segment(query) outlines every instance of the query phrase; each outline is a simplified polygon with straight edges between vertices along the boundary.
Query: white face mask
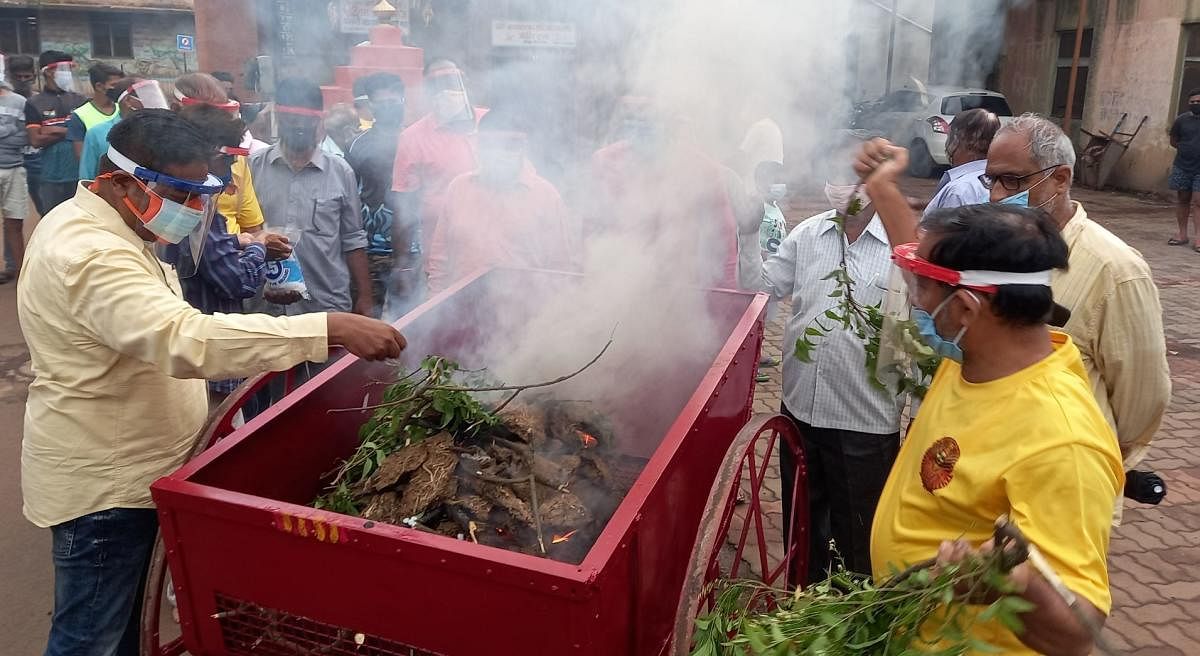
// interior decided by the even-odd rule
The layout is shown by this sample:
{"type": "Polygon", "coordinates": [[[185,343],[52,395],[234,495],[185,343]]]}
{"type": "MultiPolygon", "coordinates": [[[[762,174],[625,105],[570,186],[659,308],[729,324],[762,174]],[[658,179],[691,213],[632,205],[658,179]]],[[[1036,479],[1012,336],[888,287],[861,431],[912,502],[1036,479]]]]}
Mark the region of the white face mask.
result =
{"type": "Polygon", "coordinates": [[[777,202],[784,199],[787,195],[788,187],[786,183],[777,183],[777,184],[768,185],[767,200],[771,202],[777,202]]]}
{"type": "Polygon", "coordinates": [[[863,189],[858,185],[834,185],[827,182],[825,185],[825,196],[831,208],[841,212],[846,210],[854,198],[858,198],[863,207],[870,202],[868,197],[863,189]]]}
{"type": "Polygon", "coordinates": [[[52,76],[55,84],[60,90],[68,92],[74,91],[74,77],[72,73],[69,69],[61,68],[57,68],[52,76]]]}

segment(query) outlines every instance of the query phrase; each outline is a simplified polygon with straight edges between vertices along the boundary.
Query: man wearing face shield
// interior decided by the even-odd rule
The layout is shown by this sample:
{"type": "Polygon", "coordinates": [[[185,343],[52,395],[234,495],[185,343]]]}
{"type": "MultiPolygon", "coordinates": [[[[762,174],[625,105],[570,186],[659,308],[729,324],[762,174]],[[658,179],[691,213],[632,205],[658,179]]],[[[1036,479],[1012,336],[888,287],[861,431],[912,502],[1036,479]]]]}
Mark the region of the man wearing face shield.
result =
{"type": "Polygon", "coordinates": [[[72,144],[66,140],[67,132],[66,124],[72,111],[84,103],[86,99],[74,91],[73,56],[59,51],[46,51],[41,54],[38,61],[43,81],[43,91],[29,98],[26,108],[26,124],[30,145],[40,149],[41,170],[37,188],[42,204],[40,210],[48,213],[59,204],[73,196],[78,178],[78,162],[72,144]]]}
{"type": "MultiPolygon", "coordinates": [[[[812,352],[811,363],[792,357],[783,358],[783,412],[797,422],[804,439],[804,454],[808,475],[808,501],[811,520],[808,583],[823,580],[834,563],[829,544],[832,538],[847,570],[868,575],[871,570],[869,529],[880,494],[899,447],[901,403],[894,393],[874,386],[866,367],[867,354],[863,342],[852,330],[836,325],[812,352]]],[[[854,185],[851,150],[845,150],[831,158],[831,181],[824,185],[830,210],[801,221],[780,243],[776,252],[759,263],[759,286],[776,300],[790,300],[792,316],[787,321],[783,343],[787,353],[812,325],[837,306],[839,299],[829,297],[837,285],[827,275],[838,268],[843,256],[856,285],[855,298],[864,305],[876,305],[883,299],[883,284],[892,269],[886,232],[870,198],[854,185]],[[854,200],[862,205],[860,212],[846,218],[844,240],[832,219],[854,200]]],[[[786,517],[793,497],[791,454],[781,451],[782,493],[786,517]]],[[[742,232],[757,236],[761,227],[758,221],[743,221],[742,232]]]]}
{"type": "Polygon", "coordinates": [[[209,411],[204,379],[248,376],[266,370],[280,371],[301,362],[326,360],[331,345],[341,344],[354,354],[371,359],[398,357],[405,338],[384,323],[350,314],[327,313],[278,318],[261,315],[204,315],[183,300],[176,273],[156,257],[156,245],[178,243],[186,236],[208,230],[204,217],[222,183],[208,171],[213,150],[206,135],[170,111],[145,109],[117,124],[109,134],[110,147],[96,181],[80,185],[75,196],[45,216],[34,231],[18,293],[18,313],[35,374],[26,408],[21,477],[25,516],[39,527],[51,528],[55,569],[55,608],[46,654],[137,654],[140,584],[155,537],[156,519],[148,485],[185,462],[209,411]]]}
{"type": "Polygon", "coordinates": [[[107,91],[118,111],[113,118],[90,128],[84,137],[79,166],[79,180],[93,180],[97,174],[99,163],[108,146],[107,137],[109,132],[116,123],[142,109],[167,109],[167,102],[157,80],[145,80],[133,77],[120,80],[107,91]]]}
{"type": "MultiPolygon", "coordinates": [[[[246,156],[237,156],[233,160],[225,191],[218,199],[218,210],[225,218],[228,233],[234,235],[262,232],[265,220],[253,186],[246,156]]],[[[192,73],[179,77],[175,82],[175,101],[171,107],[174,111],[193,106],[211,106],[236,116],[242,109],[241,104],[226,95],[222,84],[215,77],[202,73],[192,73]]],[[[254,151],[244,135],[241,147],[254,151]]]]}
{"type": "Polygon", "coordinates": [[[425,290],[422,251],[432,237],[445,202],[447,186],[457,176],[474,171],[478,165],[476,135],[478,121],[486,111],[471,105],[462,71],[452,61],[440,59],[429,63],[425,70],[424,99],[431,111],[404,130],[399,137],[392,176],[393,238],[395,266],[394,284],[400,305],[410,305],[419,300],[425,290]]]}
{"type": "Polygon", "coordinates": [[[428,252],[429,285],[431,293],[439,292],[469,273],[482,267],[497,266],[566,270],[579,268],[573,254],[579,252],[578,226],[569,219],[567,208],[554,186],[536,173],[527,157],[528,133],[518,117],[501,109],[493,109],[479,121],[479,170],[457,177],[448,188],[442,215],[437,224],[428,252]]]}
{"type": "MultiPolygon", "coordinates": [[[[977,619],[984,605],[965,607],[971,635],[1005,654],[1087,654],[1111,607],[1106,561],[1113,505],[1125,481],[1117,439],[1093,396],[1083,361],[1071,337],[1046,327],[1054,307],[1052,277],[1068,265],[1067,243],[1046,213],[1021,207],[989,204],[935,211],[921,223],[920,241],[895,247],[894,260],[905,272],[913,315],[924,343],[944,357],[893,466],[873,519],[871,559],[875,580],[888,579],[894,571],[933,557],[941,564],[955,563],[978,549],[991,550],[994,521],[1003,513],[1043,555],[1073,599],[1068,600],[1026,561],[1010,572],[1005,591],[1029,602],[1030,610],[1019,614],[1024,629],[1014,632],[995,619],[977,619]]],[[[981,598],[995,598],[996,590],[986,590],[981,598]]]]}
{"type": "MultiPolygon", "coordinates": [[[[999,129],[989,148],[986,171],[980,180],[990,190],[992,202],[1040,208],[1051,214],[1069,249],[1070,267],[1053,275],[1054,299],[1071,314],[1062,327],[1079,349],[1097,402],[1116,433],[1127,468],[1133,467],[1144,457],[1169,403],[1171,390],[1159,296],[1149,268],[1139,253],[1089,217],[1081,203],[1070,199],[1075,153],[1072,143],[1053,121],[1028,113],[999,129]]],[[[897,205],[899,162],[907,162],[907,151],[880,139],[866,144],[855,165],[860,175],[871,175],[865,186],[876,202],[893,244],[915,239],[918,221],[906,205],[897,205]]],[[[1116,505],[1114,519],[1119,522],[1122,505],[1116,505]]]]}
{"type": "Polygon", "coordinates": [[[315,311],[353,311],[364,316],[373,316],[374,308],[366,254],[367,239],[363,227],[357,183],[353,171],[343,158],[328,156],[317,147],[322,137],[323,100],[319,87],[312,81],[291,77],[277,84],[275,105],[280,141],[267,150],[250,156],[249,162],[256,193],[271,229],[283,232],[292,242],[311,298],[304,299],[297,291],[270,295],[265,300],[286,307],[272,309],[291,315],[315,311]]]}

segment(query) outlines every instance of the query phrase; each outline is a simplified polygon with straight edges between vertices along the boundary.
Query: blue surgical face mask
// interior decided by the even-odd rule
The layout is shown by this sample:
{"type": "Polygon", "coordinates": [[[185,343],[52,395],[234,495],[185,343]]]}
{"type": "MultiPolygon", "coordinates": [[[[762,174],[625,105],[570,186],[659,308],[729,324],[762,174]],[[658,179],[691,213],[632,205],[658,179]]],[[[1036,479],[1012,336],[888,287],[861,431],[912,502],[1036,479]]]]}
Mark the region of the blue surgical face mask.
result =
{"type": "MultiPolygon", "coordinates": [[[[964,358],[964,353],[959,344],[968,327],[962,327],[952,340],[947,340],[941,336],[936,327],[935,319],[938,313],[955,297],[953,293],[945,299],[930,313],[922,309],[914,307],[911,311],[911,316],[917,327],[923,341],[939,356],[961,363],[964,358]]],[[[965,290],[970,295],[978,300],[969,290],[965,290]]]]}
{"type": "MultiPolygon", "coordinates": [[[[1045,177],[1027,189],[1018,193],[998,201],[998,204],[1006,204],[1015,205],[1021,207],[1029,207],[1029,192],[1034,188],[1043,183],[1053,175],[1053,170],[1045,177]]],[[[1035,207],[1040,208],[1055,199],[1058,195],[1057,193],[1053,196],[1035,207]]]]}

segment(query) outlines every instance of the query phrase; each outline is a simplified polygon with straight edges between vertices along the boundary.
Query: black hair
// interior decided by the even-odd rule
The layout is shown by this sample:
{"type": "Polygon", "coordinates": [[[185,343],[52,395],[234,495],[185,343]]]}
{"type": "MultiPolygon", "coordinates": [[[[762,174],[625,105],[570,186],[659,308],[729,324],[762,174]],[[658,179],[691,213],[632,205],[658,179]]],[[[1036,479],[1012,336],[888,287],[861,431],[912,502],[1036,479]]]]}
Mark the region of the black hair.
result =
{"type": "Polygon", "coordinates": [[[125,76],[122,70],[110,64],[99,62],[90,67],[88,74],[90,83],[93,87],[98,84],[102,84],[107,82],[114,77],[119,78],[125,76]]]}
{"type": "Polygon", "coordinates": [[[764,161],[757,164],[754,171],[754,180],[757,187],[763,188],[772,183],[772,180],[782,179],[784,174],[784,167],[782,163],[771,161],[764,161]]]}
{"type": "Polygon", "coordinates": [[[442,57],[434,58],[427,62],[423,70],[423,75],[428,75],[430,71],[436,68],[459,68],[457,64],[451,59],[442,57]]]}
{"type": "MultiPolygon", "coordinates": [[[[142,109],[114,125],[108,135],[108,143],[119,152],[143,167],[160,172],[170,166],[200,162],[208,163],[213,153],[213,146],[206,135],[197,127],[174,112],[164,109],[142,109]]],[[[100,163],[100,172],[114,171],[115,167],[104,155],[100,163]]]]}
{"type": "MultiPolygon", "coordinates": [[[[1066,268],[1068,263],[1067,246],[1052,218],[1043,210],[991,203],[936,210],[922,220],[921,228],[937,239],[928,258],[933,263],[956,270],[983,270],[1023,273],[1066,268]]],[[[1053,295],[1050,287],[1041,285],[1000,285],[992,300],[992,307],[996,314],[1009,323],[1020,326],[1043,324],[1050,319],[1054,306],[1053,295]]]]}
{"type": "Polygon", "coordinates": [[[54,50],[48,50],[41,53],[38,59],[38,68],[44,68],[51,64],[63,62],[74,62],[73,56],[65,52],[54,50]]]}
{"type": "Polygon", "coordinates": [[[144,78],[134,77],[123,77],[115,83],[112,88],[112,92],[118,97],[129,89],[133,85],[144,78]]]}
{"type": "Polygon", "coordinates": [[[235,81],[233,76],[231,73],[224,71],[212,71],[211,76],[219,81],[223,82],[234,83],[235,81]]]}
{"type": "Polygon", "coordinates": [[[235,114],[208,104],[187,105],[179,110],[179,115],[200,130],[208,139],[213,148],[225,146],[237,147],[241,144],[246,127],[244,121],[235,114]]]}
{"type": "Polygon", "coordinates": [[[378,72],[356,80],[356,84],[361,81],[362,83],[362,91],[361,95],[357,89],[354,93],[356,97],[364,94],[369,97],[381,91],[388,90],[394,90],[399,92],[403,96],[406,91],[404,82],[402,78],[396,74],[385,72],[378,72]]]}
{"type": "Polygon", "coordinates": [[[1186,98],[1189,99],[1195,96],[1200,96],[1200,88],[1192,88],[1187,94],[1186,98]]]}
{"type": "Polygon", "coordinates": [[[11,55],[6,58],[7,67],[11,71],[33,71],[35,62],[31,55],[11,55]]]}
{"type": "Polygon", "coordinates": [[[318,85],[309,79],[292,77],[282,80],[276,86],[275,100],[278,105],[299,107],[316,110],[322,110],[324,105],[322,93],[318,85]]]}
{"type": "MultiPolygon", "coordinates": [[[[958,113],[951,122],[947,141],[956,148],[960,147],[971,153],[981,156],[985,156],[996,133],[1001,126],[1000,118],[992,112],[982,108],[975,108],[958,113]]],[[[947,147],[948,152],[953,148],[947,147]]]]}

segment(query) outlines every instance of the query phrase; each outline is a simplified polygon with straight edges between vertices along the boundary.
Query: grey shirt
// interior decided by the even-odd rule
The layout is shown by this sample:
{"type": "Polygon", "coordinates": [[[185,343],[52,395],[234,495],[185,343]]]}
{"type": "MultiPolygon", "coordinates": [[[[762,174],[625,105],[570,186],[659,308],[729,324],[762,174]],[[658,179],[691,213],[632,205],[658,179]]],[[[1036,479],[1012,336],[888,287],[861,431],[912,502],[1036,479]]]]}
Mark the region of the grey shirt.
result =
{"type": "Polygon", "coordinates": [[[329,156],[317,149],[303,169],[294,172],[283,156],[280,145],[249,155],[252,180],[268,228],[287,234],[292,240],[311,299],[286,306],[286,315],[296,315],[312,312],[351,311],[350,275],[344,254],[367,247],[367,239],[363,226],[357,184],[353,171],[343,159],[329,156]]]}
{"type": "Polygon", "coordinates": [[[27,99],[6,87],[0,97],[0,169],[8,169],[18,167],[24,164],[23,152],[28,144],[25,107],[27,99]]]}

